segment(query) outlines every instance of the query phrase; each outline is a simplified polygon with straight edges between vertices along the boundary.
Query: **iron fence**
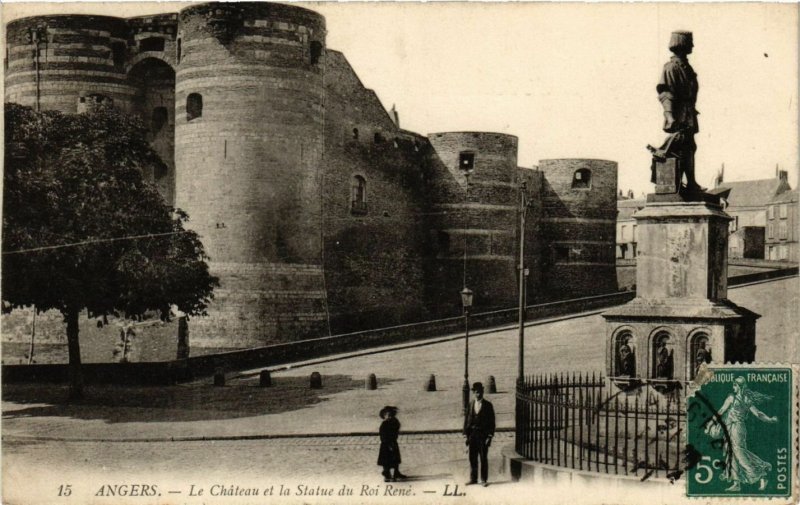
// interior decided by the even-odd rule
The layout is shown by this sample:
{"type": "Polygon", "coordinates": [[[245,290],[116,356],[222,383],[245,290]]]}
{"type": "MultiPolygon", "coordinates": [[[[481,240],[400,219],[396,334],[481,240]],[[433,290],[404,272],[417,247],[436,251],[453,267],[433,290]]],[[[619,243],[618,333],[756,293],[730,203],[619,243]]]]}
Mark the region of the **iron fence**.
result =
{"type": "Polygon", "coordinates": [[[683,449],[682,436],[686,423],[684,386],[678,382],[654,381],[643,382],[626,379],[610,380],[594,374],[551,375],[527,376],[517,384],[516,405],[516,453],[535,461],[579,470],[639,476],[643,479],[651,477],[677,478],[683,467],[683,449]]]}

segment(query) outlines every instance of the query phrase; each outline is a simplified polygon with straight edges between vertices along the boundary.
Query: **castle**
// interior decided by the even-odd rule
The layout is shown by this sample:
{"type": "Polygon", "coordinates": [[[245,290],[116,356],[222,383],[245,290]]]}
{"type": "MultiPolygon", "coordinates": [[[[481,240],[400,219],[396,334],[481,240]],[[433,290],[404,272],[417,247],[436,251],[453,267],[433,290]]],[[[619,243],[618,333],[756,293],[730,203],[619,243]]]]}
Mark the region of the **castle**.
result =
{"type": "Polygon", "coordinates": [[[400,128],[396,112],[388,113],[372,90],[365,88],[343,54],[327,48],[325,19],[315,12],[292,5],[246,2],[200,4],[169,14],[125,19],[90,15],[40,16],[15,20],[7,25],[5,101],[73,114],[104,103],[141,116],[150,129],[152,145],[170,169],[150,175],[168,202],[187,211],[211,258],[211,270],[222,280],[208,317],[190,321],[192,346],[210,351],[252,347],[461,314],[459,293],[465,283],[475,292],[475,311],[516,306],[520,190],[524,181],[528,205],[524,235],[528,303],[616,291],[615,238],[617,163],[591,159],[542,160],[536,169],[518,168],[516,136],[485,132],[444,132],[425,136],[400,128]]]}

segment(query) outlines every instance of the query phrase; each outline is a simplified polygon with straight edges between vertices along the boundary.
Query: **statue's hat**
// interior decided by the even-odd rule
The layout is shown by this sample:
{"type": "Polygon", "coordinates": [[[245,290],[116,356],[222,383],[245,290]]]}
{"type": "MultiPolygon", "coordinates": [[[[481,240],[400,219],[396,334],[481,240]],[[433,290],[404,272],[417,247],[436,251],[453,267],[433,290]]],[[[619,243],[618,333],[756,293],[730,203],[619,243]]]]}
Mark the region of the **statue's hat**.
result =
{"type": "Polygon", "coordinates": [[[672,32],[669,44],[669,49],[672,50],[676,48],[684,48],[693,46],[693,37],[692,32],[688,31],[676,31],[672,32]]]}

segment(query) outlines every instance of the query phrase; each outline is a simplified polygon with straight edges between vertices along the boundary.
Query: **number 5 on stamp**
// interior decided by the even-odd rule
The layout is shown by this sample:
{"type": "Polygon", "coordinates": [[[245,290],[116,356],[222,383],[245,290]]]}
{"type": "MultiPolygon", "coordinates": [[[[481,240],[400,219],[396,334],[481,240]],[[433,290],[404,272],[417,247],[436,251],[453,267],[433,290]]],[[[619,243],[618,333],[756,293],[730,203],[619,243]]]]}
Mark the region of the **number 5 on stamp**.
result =
{"type": "Polygon", "coordinates": [[[698,388],[687,400],[687,413],[701,413],[687,416],[687,452],[695,455],[687,469],[687,495],[691,497],[793,497],[796,485],[794,479],[796,452],[793,442],[797,429],[794,406],[796,382],[795,371],[789,367],[770,367],[754,365],[731,365],[710,368],[715,373],[712,379],[698,388]]]}

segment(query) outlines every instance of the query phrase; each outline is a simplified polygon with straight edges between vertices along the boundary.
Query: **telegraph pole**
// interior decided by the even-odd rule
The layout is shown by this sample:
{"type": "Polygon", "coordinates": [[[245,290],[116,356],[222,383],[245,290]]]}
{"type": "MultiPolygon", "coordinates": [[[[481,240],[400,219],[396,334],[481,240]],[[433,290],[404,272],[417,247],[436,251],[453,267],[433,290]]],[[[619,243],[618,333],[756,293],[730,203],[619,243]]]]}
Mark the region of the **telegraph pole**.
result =
{"type": "Polygon", "coordinates": [[[519,229],[519,263],[518,267],[519,279],[519,297],[518,320],[519,327],[518,350],[518,382],[522,381],[524,377],[524,330],[525,308],[525,278],[524,255],[525,231],[526,197],[526,182],[522,181],[520,188],[519,215],[520,220],[519,229]]]}

